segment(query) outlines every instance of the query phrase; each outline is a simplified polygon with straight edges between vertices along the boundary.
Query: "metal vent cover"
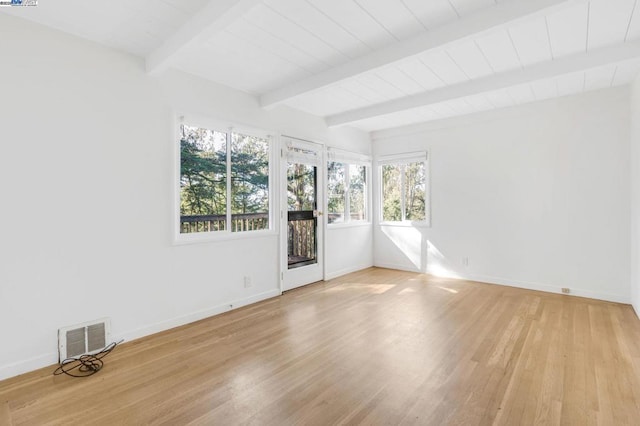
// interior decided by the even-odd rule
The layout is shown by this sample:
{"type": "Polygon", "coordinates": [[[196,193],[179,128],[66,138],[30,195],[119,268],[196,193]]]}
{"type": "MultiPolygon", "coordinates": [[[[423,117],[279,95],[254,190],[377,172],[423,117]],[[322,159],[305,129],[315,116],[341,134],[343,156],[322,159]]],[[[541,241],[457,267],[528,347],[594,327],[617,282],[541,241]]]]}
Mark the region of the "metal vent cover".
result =
{"type": "Polygon", "coordinates": [[[74,358],[86,354],[91,354],[96,353],[106,347],[110,339],[110,322],[108,318],[102,319],[75,325],[61,328],[58,332],[59,348],[59,362],[69,358],[74,358]]]}
{"type": "Polygon", "coordinates": [[[106,328],[104,323],[98,323],[86,327],[87,333],[87,350],[90,352],[103,349],[107,345],[106,336],[106,328]]]}

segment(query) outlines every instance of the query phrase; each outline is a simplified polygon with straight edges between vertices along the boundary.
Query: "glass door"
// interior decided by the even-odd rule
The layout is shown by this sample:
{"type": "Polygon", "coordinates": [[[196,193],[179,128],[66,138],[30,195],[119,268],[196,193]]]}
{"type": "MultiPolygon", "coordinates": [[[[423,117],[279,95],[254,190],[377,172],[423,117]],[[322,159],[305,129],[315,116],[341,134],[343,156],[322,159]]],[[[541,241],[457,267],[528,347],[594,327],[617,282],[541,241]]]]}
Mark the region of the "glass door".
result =
{"type": "Polygon", "coordinates": [[[318,209],[322,202],[322,187],[320,180],[321,146],[310,142],[293,140],[287,146],[285,163],[283,169],[286,199],[286,212],[283,219],[283,229],[286,229],[286,251],[286,265],[283,270],[283,291],[318,281],[323,280],[322,247],[322,212],[318,209]]]}
{"type": "Polygon", "coordinates": [[[288,269],[296,268],[317,263],[317,218],[318,214],[317,207],[317,167],[313,165],[296,163],[287,163],[287,202],[288,206],[287,217],[288,238],[287,245],[288,258],[287,263],[288,269]]]}

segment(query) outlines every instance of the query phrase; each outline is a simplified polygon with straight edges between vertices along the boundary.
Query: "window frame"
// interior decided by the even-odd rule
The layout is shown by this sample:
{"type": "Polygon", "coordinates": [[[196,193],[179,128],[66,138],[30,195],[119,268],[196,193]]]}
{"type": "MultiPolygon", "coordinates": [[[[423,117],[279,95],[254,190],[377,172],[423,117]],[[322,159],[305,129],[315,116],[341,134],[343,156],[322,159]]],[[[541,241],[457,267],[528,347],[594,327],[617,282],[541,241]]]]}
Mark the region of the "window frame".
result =
{"type": "Polygon", "coordinates": [[[173,198],[172,215],[173,245],[179,245],[203,243],[239,239],[268,237],[277,235],[278,227],[276,215],[278,198],[273,190],[277,191],[277,157],[279,138],[276,133],[252,127],[190,114],[177,114],[173,122],[174,128],[172,134],[174,169],[172,186],[174,191],[173,198]],[[183,124],[200,127],[219,132],[223,132],[227,135],[226,176],[226,225],[223,231],[184,233],[180,233],[180,220],[181,190],[180,186],[181,172],[180,128],[183,124]],[[230,221],[232,216],[231,210],[231,151],[232,133],[238,133],[268,140],[269,148],[268,212],[269,228],[260,230],[235,232],[231,231],[230,221]]]}
{"type": "Polygon", "coordinates": [[[327,147],[327,152],[324,172],[327,174],[327,182],[325,206],[326,216],[325,223],[328,228],[338,228],[349,227],[368,226],[372,224],[372,166],[372,161],[370,156],[343,150],[331,147],[327,147]],[[345,165],[344,217],[345,221],[336,223],[329,223],[329,215],[328,202],[329,198],[328,181],[328,166],[331,161],[345,165]],[[349,165],[357,165],[364,166],[365,170],[364,213],[365,219],[361,220],[351,220],[350,203],[350,178],[349,165]]]}
{"type": "Polygon", "coordinates": [[[384,226],[417,227],[430,227],[432,218],[431,213],[431,187],[430,164],[430,151],[413,152],[382,156],[377,159],[377,178],[378,194],[377,207],[378,213],[376,218],[379,225],[384,226]],[[387,165],[406,165],[410,163],[420,163],[421,161],[424,165],[425,181],[425,220],[419,221],[406,220],[406,211],[405,206],[406,202],[404,198],[405,194],[405,177],[403,172],[401,175],[401,186],[400,191],[401,197],[401,211],[403,219],[399,221],[394,221],[384,220],[384,196],[383,192],[384,188],[382,168],[387,165]]]}

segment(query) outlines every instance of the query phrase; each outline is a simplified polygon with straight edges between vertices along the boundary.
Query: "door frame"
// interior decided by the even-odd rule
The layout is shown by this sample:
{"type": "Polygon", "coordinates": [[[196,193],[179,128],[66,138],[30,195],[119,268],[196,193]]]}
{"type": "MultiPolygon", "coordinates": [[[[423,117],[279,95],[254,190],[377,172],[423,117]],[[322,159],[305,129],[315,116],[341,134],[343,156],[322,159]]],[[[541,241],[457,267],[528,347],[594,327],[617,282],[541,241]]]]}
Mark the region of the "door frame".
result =
{"type": "Polygon", "coordinates": [[[326,171],[325,162],[325,144],[288,136],[280,135],[280,165],[279,169],[280,195],[280,248],[279,252],[280,262],[280,292],[286,291],[319,281],[325,280],[326,267],[325,262],[325,246],[326,228],[325,207],[326,203],[325,186],[326,171]],[[305,148],[309,148],[317,153],[316,165],[317,169],[316,176],[316,202],[318,213],[316,229],[317,257],[317,264],[307,265],[291,269],[288,268],[288,205],[287,170],[289,161],[288,150],[289,144],[305,148]]]}

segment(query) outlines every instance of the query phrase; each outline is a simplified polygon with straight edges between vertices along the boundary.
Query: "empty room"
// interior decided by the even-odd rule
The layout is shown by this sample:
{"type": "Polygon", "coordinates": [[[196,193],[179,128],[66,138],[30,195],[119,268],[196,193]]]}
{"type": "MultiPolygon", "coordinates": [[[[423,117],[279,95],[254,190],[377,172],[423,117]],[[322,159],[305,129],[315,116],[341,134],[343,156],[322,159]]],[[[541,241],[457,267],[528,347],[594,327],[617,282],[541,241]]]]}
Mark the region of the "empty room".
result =
{"type": "Polygon", "coordinates": [[[0,425],[356,425],[639,425],[640,419],[640,5],[636,0],[183,0],[0,0],[0,425]]]}

